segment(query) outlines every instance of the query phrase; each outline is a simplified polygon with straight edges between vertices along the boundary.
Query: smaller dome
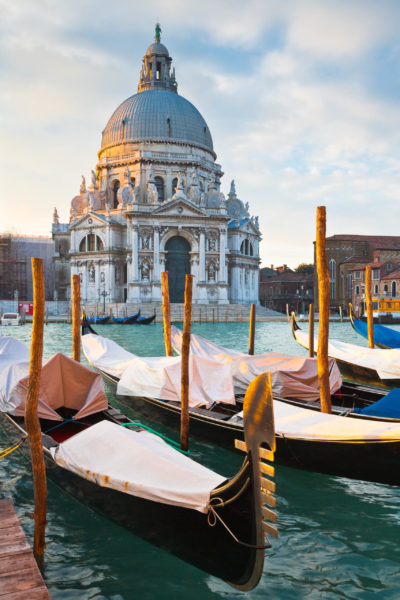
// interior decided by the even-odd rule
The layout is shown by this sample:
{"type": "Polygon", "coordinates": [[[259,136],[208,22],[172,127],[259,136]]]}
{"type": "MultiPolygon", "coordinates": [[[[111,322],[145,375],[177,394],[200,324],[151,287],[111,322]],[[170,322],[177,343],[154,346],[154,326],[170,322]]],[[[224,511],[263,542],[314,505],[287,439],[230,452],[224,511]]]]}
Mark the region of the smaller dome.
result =
{"type": "Polygon", "coordinates": [[[164,45],[159,42],[153,42],[148,48],[146,52],[146,55],[162,55],[168,57],[169,57],[169,53],[167,49],[164,45]]]}

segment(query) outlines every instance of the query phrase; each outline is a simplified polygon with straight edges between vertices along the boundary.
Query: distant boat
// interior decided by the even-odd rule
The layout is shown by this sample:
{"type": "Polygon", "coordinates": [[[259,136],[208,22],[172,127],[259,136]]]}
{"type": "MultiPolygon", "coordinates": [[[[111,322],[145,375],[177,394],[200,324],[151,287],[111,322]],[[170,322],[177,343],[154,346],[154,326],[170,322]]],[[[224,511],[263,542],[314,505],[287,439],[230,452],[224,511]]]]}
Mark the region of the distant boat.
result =
{"type": "Polygon", "coordinates": [[[152,323],[155,319],[156,318],[156,314],[155,314],[150,317],[140,317],[133,322],[135,324],[142,325],[146,325],[152,323]]]}
{"type": "Polygon", "coordinates": [[[8,326],[14,326],[21,325],[21,319],[19,313],[5,313],[1,318],[1,325],[8,326]]]}
{"type": "Polygon", "coordinates": [[[139,312],[137,314],[127,317],[112,317],[111,320],[111,324],[130,324],[135,323],[138,318],[140,318],[140,314],[141,312],[139,308],[139,312]]]}
{"type": "Polygon", "coordinates": [[[89,323],[100,324],[105,324],[109,322],[110,318],[110,316],[108,315],[106,316],[100,317],[96,316],[92,317],[86,317],[86,319],[89,323]]]}

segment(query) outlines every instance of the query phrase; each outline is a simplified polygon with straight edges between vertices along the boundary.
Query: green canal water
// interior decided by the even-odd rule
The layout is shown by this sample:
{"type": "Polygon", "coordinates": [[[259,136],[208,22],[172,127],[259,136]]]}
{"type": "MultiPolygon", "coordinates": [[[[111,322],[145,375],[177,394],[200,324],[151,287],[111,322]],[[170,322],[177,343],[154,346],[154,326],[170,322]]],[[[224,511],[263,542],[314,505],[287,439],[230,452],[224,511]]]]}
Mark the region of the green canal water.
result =
{"type": "MultiPolygon", "coordinates": [[[[149,599],[199,600],[245,598],[269,600],[392,599],[400,599],[400,488],[316,474],[278,466],[276,475],[280,537],[266,554],[263,578],[253,592],[242,593],[145,542],[93,512],[63,492],[53,484],[49,482],[47,545],[43,575],[53,600],[71,600],[108,599],[112,600],[149,599]]],[[[33,533],[32,510],[33,492],[29,464],[16,452],[0,462],[0,497],[12,498],[25,531],[31,542],[33,533]]],[[[98,331],[122,344],[128,349],[140,355],[163,355],[162,325],[148,326],[97,326],[98,331]]],[[[272,350],[295,354],[305,353],[294,341],[287,323],[266,322],[256,324],[256,352],[272,350]]],[[[241,461],[239,456],[200,440],[191,439],[191,457],[228,477],[236,471],[241,461]]],[[[193,331],[224,345],[247,351],[248,323],[196,324],[193,331]]],[[[66,324],[48,324],[45,333],[44,351],[46,358],[59,350],[71,356],[71,326],[66,324]]],[[[332,323],[331,337],[362,344],[362,339],[353,332],[349,323],[332,323]]],[[[111,388],[106,388],[110,402],[123,410],[130,418],[151,424],[132,408],[120,404],[114,397],[111,388]]],[[[2,329],[2,334],[11,334],[25,342],[30,343],[31,325],[26,325],[18,328],[2,329]]],[[[170,436],[178,437],[175,431],[157,425],[158,429],[170,436]]],[[[8,442],[0,429],[0,449],[8,442]]]]}

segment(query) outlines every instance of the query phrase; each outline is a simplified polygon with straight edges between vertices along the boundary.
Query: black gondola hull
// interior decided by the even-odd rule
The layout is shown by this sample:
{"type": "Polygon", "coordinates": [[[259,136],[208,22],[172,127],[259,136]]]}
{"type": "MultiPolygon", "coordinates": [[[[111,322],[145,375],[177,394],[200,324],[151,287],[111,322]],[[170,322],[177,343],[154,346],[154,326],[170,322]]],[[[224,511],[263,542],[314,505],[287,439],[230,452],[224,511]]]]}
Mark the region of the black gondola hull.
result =
{"type": "MultiPolygon", "coordinates": [[[[247,589],[247,584],[251,579],[253,588],[262,573],[261,550],[246,547],[236,542],[222,525],[217,522],[215,526],[210,526],[207,515],[195,510],[150,501],[106,487],[102,487],[71,472],[57,465],[52,458],[49,449],[44,449],[47,476],[62,489],[86,505],[128,530],[156,546],[178,557],[204,571],[222,579],[239,588],[247,589]]],[[[241,471],[233,478],[217,488],[212,495],[225,501],[239,495],[234,501],[218,509],[218,513],[238,539],[252,545],[257,544],[257,523],[253,517],[257,512],[255,508],[254,481],[250,462],[247,457],[241,471]]],[[[12,417],[0,412],[0,422],[12,442],[21,439],[21,429],[16,426],[12,417]]],[[[29,448],[26,443],[20,449],[29,458],[29,448]]]]}

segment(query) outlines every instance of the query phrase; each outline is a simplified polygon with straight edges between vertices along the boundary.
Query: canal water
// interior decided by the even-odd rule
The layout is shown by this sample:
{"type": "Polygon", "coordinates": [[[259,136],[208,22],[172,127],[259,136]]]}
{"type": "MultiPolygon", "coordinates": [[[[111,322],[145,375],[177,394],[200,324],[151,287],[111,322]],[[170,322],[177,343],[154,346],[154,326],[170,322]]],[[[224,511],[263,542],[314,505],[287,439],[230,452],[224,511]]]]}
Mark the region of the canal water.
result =
{"type": "MultiPolygon", "coordinates": [[[[90,510],[49,482],[47,544],[43,575],[53,600],[90,599],[128,600],[132,599],[177,600],[239,599],[298,600],[365,599],[396,600],[400,599],[400,488],[328,476],[277,466],[276,475],[280,537],[266,553],[263,577],[258,587],[253,592],[243,593],[152,546],[90,510]]],[[[33,531],[32,511],[33,501],[32,482],[29,464],[16,452],[0,461],[0,497],[12,498],[25,531],[31,542],[33,531]]],[[[113,339],[137,355],[163,355],[162,324],[148,326],[97,326],[98,332],[113,339]]],[[[301,355],[306,353],[293,341],[288,323],[278,322],[264,322],[256,325],[256,353],[272,350],[301,355]]],[[[239,456],[200,440],[191,439],[191,457],[226,476],[233,474],[241,462],[239,456]]],[[[195,324],[193,331],[224,345],[243,351],[247,350],[248,323],[195,324]]],[[[71,326],[66,324],[48,324],[45,333],[44,351],[46,358],[59,350],[71,356],[71,326]]],[[[350,323],[331,323],[331,337],[366,345],[351,328],[350,323]]],[[[131,419],[151,424],[133,409],[116,401],[111,389],[106,388],[110,402],[123,410],[131,419]]],[[[31,326],[27,324],[19,328],[2,329],[3,334],[12,334],[25,343],[30,343],[31,326]]],[[[158,429],[171,437],[178,437],[177,432],[158,425],[158,429]]],[[[0,449],[8,442],[0,429],[0,449]]]]}

